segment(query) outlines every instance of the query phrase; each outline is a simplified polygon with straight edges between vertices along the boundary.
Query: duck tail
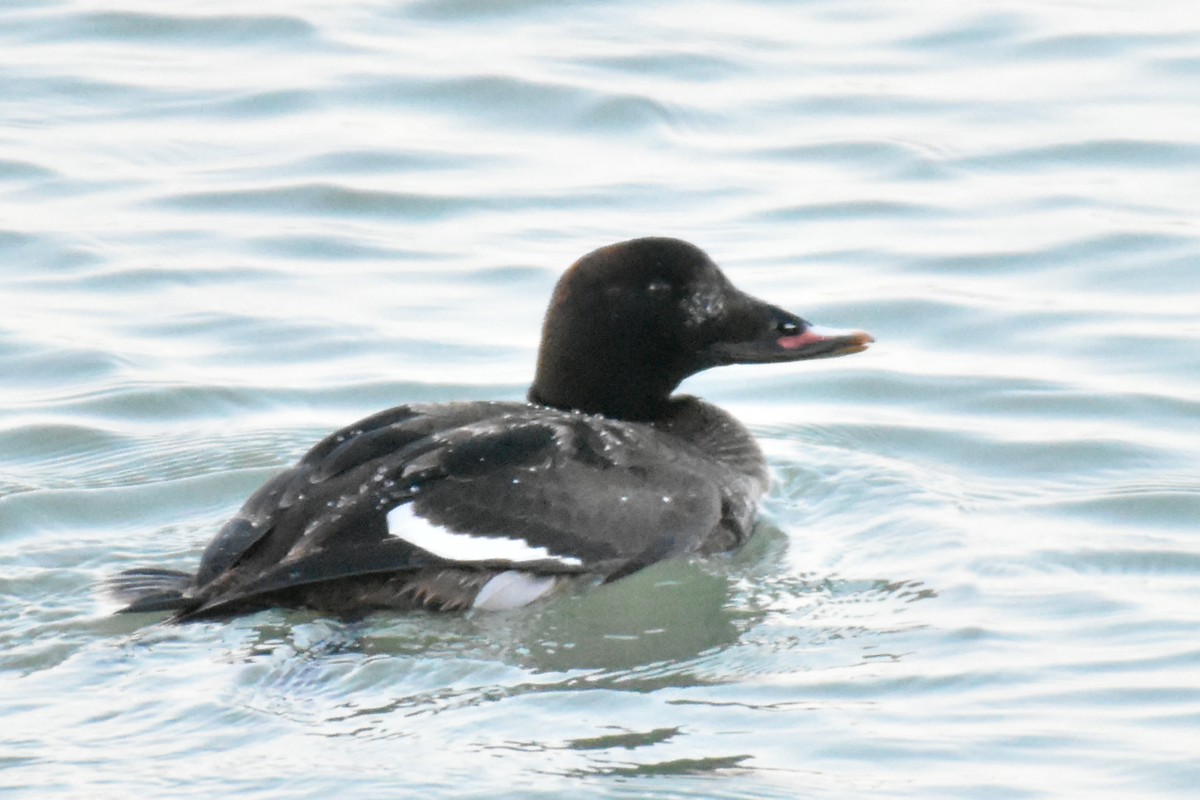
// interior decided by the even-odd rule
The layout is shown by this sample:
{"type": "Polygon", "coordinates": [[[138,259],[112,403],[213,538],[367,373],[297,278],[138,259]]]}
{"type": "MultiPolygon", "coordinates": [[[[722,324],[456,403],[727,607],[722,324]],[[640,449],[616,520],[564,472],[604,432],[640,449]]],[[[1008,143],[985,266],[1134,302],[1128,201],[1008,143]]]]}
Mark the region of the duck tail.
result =
{"type": "Polygon", "coordinates": [[[115,599],[126,605],[117,613],[135,613],[165,611],[177,611],[191,605],[192,601],[184,595],[193,578],[192,574],[180,571],[152,568],[136,568],[122,571],[108,581],[108,590],[115,599]]]}

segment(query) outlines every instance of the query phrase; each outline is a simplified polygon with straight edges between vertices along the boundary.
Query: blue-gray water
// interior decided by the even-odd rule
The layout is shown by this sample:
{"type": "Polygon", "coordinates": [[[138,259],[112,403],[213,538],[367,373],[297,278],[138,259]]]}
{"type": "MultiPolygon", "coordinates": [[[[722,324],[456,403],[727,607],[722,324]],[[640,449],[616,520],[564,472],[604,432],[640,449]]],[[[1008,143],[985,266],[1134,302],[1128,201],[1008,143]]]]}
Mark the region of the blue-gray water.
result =
{"type": "Polygon", "coordinates": [[[1200,777],[1200,14],[1182,0],[690,2],[204,2],[7,0],[0,12],[0,785],[6,797],[334,797],[1191,798],[1200,777]],[[329,430],[402,401],[521,397],[531,373],[542,308],[557,273],[591,247],[643,234],[680,235],[706,248],[740,286],[827,325],[868,328],[879,342],[866,354],[816,363],[727,369],[693,378],[686,387],[736,412],[762,439],[776,475],[758,538],[734,558],[666,565],[592,593],[494,617],[379,616],[354,625],[291,611],[175,628],[112,614],[99,582],[132,564],[192,568],[209,536],[256,486],[329,430]]]}

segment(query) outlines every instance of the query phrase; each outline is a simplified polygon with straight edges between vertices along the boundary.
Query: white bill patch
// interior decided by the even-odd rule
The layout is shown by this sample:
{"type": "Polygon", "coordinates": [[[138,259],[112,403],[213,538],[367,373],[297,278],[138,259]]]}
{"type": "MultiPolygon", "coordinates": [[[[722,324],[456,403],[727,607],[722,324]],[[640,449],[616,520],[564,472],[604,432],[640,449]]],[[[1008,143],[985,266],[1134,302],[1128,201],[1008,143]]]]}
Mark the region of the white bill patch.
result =
{"type": "Polygon", "coordinates": [[[387,521],[389,534],[406,541],[440,557],[457,561],[503,560],[517,562],[540,560],[554,560],[566,566],[576,567],[583,565],[579,558],[552,554],[546,548],[532,545],[522,539],[493,536],[481,536],[455,532],[434,524],[417,515],[410,504],[406,503],[387,512],[387,521]]]}
{"type": "Polygon", "coordinates": [[[491,578],[481,589],[473,602],[473,608],[490,611],[508,610],[525,606],[549,594],[556,587],[557,579],[553,576],[541,576],[510,570],[498,574],[491,578]]]}

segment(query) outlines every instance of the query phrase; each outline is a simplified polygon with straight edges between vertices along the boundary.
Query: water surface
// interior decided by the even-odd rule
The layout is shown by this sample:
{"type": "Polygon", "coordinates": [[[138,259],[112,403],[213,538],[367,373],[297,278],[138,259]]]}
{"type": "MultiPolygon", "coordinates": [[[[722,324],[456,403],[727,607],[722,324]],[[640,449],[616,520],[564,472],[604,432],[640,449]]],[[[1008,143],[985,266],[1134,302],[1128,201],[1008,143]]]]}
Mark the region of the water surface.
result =
{"type": "Polygon", "coordinates": [[[1200,711],[1200,231],[1200,21],[1175,2],[738,2],[669,3],[420,2],[212,2],[185,12],[156,3],[23,0],[0,9],[0,726],[0,784],[11,797],[609,797],[1186,798],[1199,783],[1200,711]],[[733,410],[761,437],[776,478],[757,537],[734,557],[660,566],[613,585],[508,615],[380,615],[355,624],[284,610],[177,628],[113,614],[101,581],[129,565],[193,568],[206,541],[249,493],[328,431],[382,408],[409,401],[522,397],[532,371],[542,308],[558,273],[586,250],[647,233],[680,236],[705,247],[741,287],[825,324],[870,329],[879,343],[862,356],[804,364],[732,368],[693,378],[685,388],[733,410]]]}

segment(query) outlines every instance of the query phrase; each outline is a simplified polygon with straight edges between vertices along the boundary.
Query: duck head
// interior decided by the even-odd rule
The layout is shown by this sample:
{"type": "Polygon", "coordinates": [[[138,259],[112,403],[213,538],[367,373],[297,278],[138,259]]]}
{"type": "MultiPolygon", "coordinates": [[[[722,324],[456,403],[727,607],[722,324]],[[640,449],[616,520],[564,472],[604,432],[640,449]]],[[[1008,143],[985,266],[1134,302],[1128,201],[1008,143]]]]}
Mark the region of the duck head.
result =
{"type": "Polygon", "coordinates": [[[598,249],[577,260],[558,281],[545,317],[535,379],[528,396],[531,402],[635,421],[653,421],[666,410],[671,394],[686,377],[709,368],[730,364],[777,363],[838,356],[864,351],[874,339],[863,331],[843,331],[819,327],[794,314],[737,290],[702,249],[679,239],[648,237],[613,244],[598,249]]]}

